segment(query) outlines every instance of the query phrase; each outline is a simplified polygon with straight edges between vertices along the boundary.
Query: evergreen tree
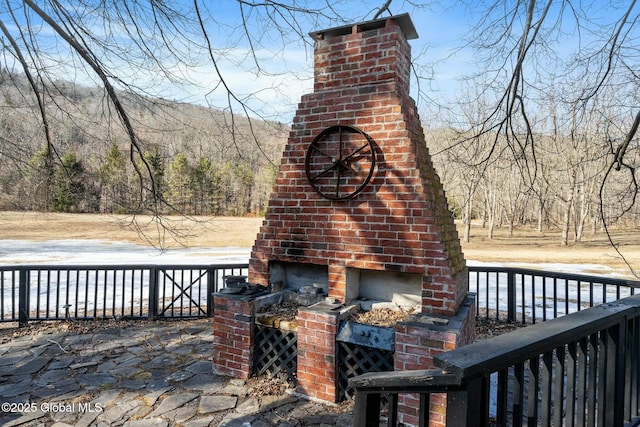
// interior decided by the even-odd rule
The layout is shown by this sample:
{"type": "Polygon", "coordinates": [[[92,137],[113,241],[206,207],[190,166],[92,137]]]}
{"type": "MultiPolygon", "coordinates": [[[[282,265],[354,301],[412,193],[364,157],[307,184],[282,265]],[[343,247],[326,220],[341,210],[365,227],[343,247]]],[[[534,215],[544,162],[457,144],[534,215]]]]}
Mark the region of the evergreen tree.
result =
{"type": "Polygon", "coordinates": [[[137,173],[131,177],[132,182],[138,183],[131,187],[136,189],[138,196],[138,208],[131,207],[131,212],[138,212],[150,211],[158,213],[162,204],[160,198],[164,197],[165,175],[164,163],[158,145],[154,145],[152,151],[145,151],[143,155],[144,161],[137,161],[137,168],[142,174],[137,173]],[[150,177],[149,181],[144,179],[147,175],[150,177]]]}
{"type": "Polygon", "coordinates": [[[185,154],[181,152],[174,157],[173,161],[169,164],[169,168],[166,186],[166,199],[173,208],[183,213],[193,213],[193,203],[194,193],[192,185],[192,176],[191,167],[185,154]]]}
{"type": "Polygon", "coordinates": [[[254,174],[250,166],[246,164],[238,163],[225,162],[220,171],[222,181],[220,190],[221,198],[223,202],[223,211],[228,214],[233,215],[243,215],[250,211],[249,207],[251,203],[251,196],[254,174]]]}
{"type": "Polygon", "coordinates": [[[118,213],[122,213],[126,212],[129,205],[129,187],[127,182],[126,163],[126,159],[124,154],[115,143],[111,145],[103,164],[98,172],[101,190],[101,206],[100,210],[103,212],[118,213]]]}
{"type": "Polygon", "coordinates": [[[253,190],[254,180],[254,173],[253,169],[250,165],[242,163],[237,165],[234,170],[234,174],[238,182],[239,188],[238,215],[242,215],[251,212],[251,207],[253,190]]]}
{"type": "Polygon", "coordinates": [[[76,156],[74,152],[69,152],[61,158],[61,164],[54,168],[53,193],[51,201],[51,207],[54,211],[61,212],[77,212],[82,211],[82,206],[85,199],[84,168],[83,164],[76,156]]]}
{"type": "Polygon", "coordinates": [[[53,180],[54,174],[52,158],[52,154],[49,146],[46,146],[35,152],[29,160],[27,166],[25,192],[25,203],[29,209],[40,211],[48,211],[51,205],[53,180]]]}
{"type": "Polygon", "coordinates": [[[205,157],[201,157],[193,170],[194,212],[197,215],[202,215],[216,213],[218,207],[218,203],[220,187],[220,177],[209,159],[205,157]]]}
{"type": "Polygon", "coordinates": [[[144,154],[144,158],[149,166],[151,170],[151,175],[153,179],[153,185],[157,194],[163,194],[165,170],[158,146],[159,145],[154,145],[152,152],[146,151],[144,154]]]}

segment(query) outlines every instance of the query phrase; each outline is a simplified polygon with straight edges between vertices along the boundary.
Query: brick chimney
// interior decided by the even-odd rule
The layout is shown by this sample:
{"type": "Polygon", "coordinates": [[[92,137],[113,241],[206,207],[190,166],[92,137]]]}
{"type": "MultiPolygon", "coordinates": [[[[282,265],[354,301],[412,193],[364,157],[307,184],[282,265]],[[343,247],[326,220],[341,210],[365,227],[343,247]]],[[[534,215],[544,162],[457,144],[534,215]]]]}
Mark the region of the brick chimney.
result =
{"type": "Polygon", "coordinates": [[[408,40],[416,38],[417,34],[408,14],[311,33],[315,41],[314,92],[303,96],[299,104],[265,218],[251,253],[248,281],[265,285],[274,282],[274,266],[315,266],[326,269],[327,292],[330,298],[347,303],[370,284],[359,282],[352,290],[350,282],[362,272],[388,272],[413,278],[418,282],[422,313],[454,316],[468,291],[467,270],[452,215],[448,209],[443,187],[431,161],[414,101],[409,96],[411,54],[408,40]],[[327,153],[329,144],[340,147],[340,154],[327,153]],[[355,149],[347,147],[354,135],[362,141],[354,143],[355,149]],[[360,173],[359,168],[371,169],[370,179],[360,173]],[[324,133],[333,138],[326,142],[317,142],[324,133]],[[320,167],[308,158],[319,155],[320,167]],[[354,173],[355,185],[345,176],[354,173]],[[338,186],[335,193],[330,188],[338,186]]]}
{"type": "MultiPolygon", "coordinates": [[[[418,35],[407,14],[310,33],[315,41],[314,92],[303,96],[297,110],[262,227],[251,251],[248,282],[279,290],[304,292],[322,287],[328,298],[297,310],[297,393],[313,399],[331,402],[339,400],[339,378],[346,370],[340,352],[345,343],[340,332],[351,310],[365,301],[376,300],[418,307],[418,313],[393,326],[393,370],[430,369],[435,355],[474,341],[475,301],[468,293],[468,274],[454,222],[439,178],[430,159],[416,107],[409,94],[411,56],[409,42],[418,35]]],[[[214,369],[224,374],[247,378],[255,355],[263,351],[256,348],[253,337],[256,302],[219,294],[214,298],[214,369]]],[[[399,420],[406,425],[419,425],[414,395],[407,395],[398,400],[399,420]]],[[[432,396],[431,413],[442,416],[445,402],[440,396],[432,396]]]]}

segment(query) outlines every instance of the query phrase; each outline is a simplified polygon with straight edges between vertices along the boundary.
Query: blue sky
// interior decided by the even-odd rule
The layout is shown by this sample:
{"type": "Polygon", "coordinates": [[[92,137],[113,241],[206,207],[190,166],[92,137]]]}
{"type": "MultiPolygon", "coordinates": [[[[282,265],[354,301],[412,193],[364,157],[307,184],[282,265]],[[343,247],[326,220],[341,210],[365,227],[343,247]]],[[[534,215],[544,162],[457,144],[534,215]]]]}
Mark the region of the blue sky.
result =
{"type": "MultiPolygon", "coordinates": [[[[378,1],[348,2],[333,2],[334,11],[326,11],[341,18],[317,17],[317,20],[299,21],[300,28],[305,34],[304,40],[294,34],[285,35],[286,42],[283,46],[280,32],[274,28],[264,36],[260,51],[266,73],[271,75],[256,75],[251,72],[251,60],[246,56],[249,46],[246,38],[242,38],[232,53],[237,58],[246,58],[242,63],[234,63],[223,59],[224,69],[227,74],[232,77],[228,82],[241,92],[252,93],[262,88],[255,100],[256,108],[261,108],[263,103],[276,114],[282,114],[284,122],[291,118],[295,111],[295,107],[301,95],[312,91],[313,59],[312,41],[306,33],[313,31],[372,19],[378,7],[385,2],[378,1]]],[[[450,8],[439,5],[433,6],[415,7],[400,1],[392,5],[391,10],[394,14],[409,13],[419,34],[419,38],[410,42],[414,55],[425,65],[448,56],[462,36],[470,27],[468,20],[464,15],[464,8],[450,8]]],[[[438,68],[438,74],[433,76],[433,82],[442,88],[453,87],[452,81],[458,69],[464,68],[465,52],[460,52],[447,58],[447,63],[438,68]]],[[[236,1],[229,0],[221,2],[230,7],[224,9],[223,19],[232,26],[242,21],[236,1]]],[[[254,26],[256,33],[260,31],[260,21],[251,19],[249,23],[254,26]]],[[[219,99],[224,102],[224,94],[220,90],[219,99]]],[[[317,1],[312,3],[320,6],[323,2],[317,1]]],[[[209,100],[214,100],[217,95],[212,95],[209,100]]],[[[237,31],[233,34],[237,37],[237,31]]]]}
{"type": "MultiPolygon", "coordinates": [[[[475,83],[467,84],[459,81],[487,67],[505,66],[502,75],[511,71],[513,58],[503,52],[488,51],[485,57],[471,46],[482,37],[498,37],[506,24],[513,24],[510,43],[514,46],[525,19],[526,4],[520,4],[516,18],[512,23],[499,18],[511,12],[516,2],[505,1],[487,15],[487,10],[495,3],[489,0],[469,2],[448,0],[425,2],[395,1],[390,4],[393,14],[409,13],[420,37],[411,41],[415,71],[421,74],[419,83],[413,76],[412,85],[421,110],[436,110],[436,104],[454,105],[459,97],[464,99],[475,83]],[[488,32],[473,36],[473,29],[486,16],[496,20],[488,26],[497,33],[488,32]],[[419,86],[422,94],[415,93],[419,86]]],[[[285,35],[286,43],[282,44],[281,33],[274,31],[265,35],[263,47],[265,51],[264,67],[275,74],[284,73],[278,76],[251,76],[246,67],[230,65],[228,71],[241,90],[254,91],[261,87],[265,88],[255,100],[264,100],[268,108],[287,118],[293,115],[297,101],[301,95],[310,91],[312,87],[313,58],[310,38],[305,37],[306,47],[297,35],[285,35]],[[277,85],[278,91],[272,89],[273,84],[277,85]]],[[[574,15],[599,23],[618,19],[628,2],[615,0],[597,0],[571,3],[573,8],[562,8],[554,1],[548,15],[546,30],[550,36],[549,52],[537,46],[538,67],[548,67],[549,71],[558,66],[556,55],[565,60],[576,54],[579,40],[584,45],[595,40],[588,28],[577,30],[574,15]]],[[[315,21],[300,21],[300,28],[306,32],[372,19],[383,0],[362,2],[344,1],[332,2],[334,10],[328,11],[334,18],[320,17],[315,21]]],[[[240,22],[239,8],[234,0],[222,1],[226,5],[224,19],[230,23],[240,22]]],[[[545,2],[537,2],[536,19],[541,15],[545,2]]],[[[259,21],[250,20],[251,30],[259,28],[259,21]]],[[[306,2],[313,5],[321,5],[325,2],[315,0],[306,2]]],[[[241,56],[243,46],[241,41],[238,52],[241,56]]],[[[533,70],[534,64],[528,63],[529,71],[533,70]]]]}
{"type": "MultiPolygon", "coordinates": [[[[201,1],[214,54],[225,83],[246,103],[264,117],[290,122],[301,95],[312,90],[313,59],[312,44],[307,32],[371,19],[383,1],[313,0],[296,0],[283,3],[321,9],[321,14],[311,17],[293,11],[291,16],[281,9],[274,15],[275,9],[244,8],[245,28],[238,0],[201,1]],[[286,27],[293,21],[295,29],[286,27]],[[258,60],[259,71],[251,51],[258,60]],[[246,37],[245,30],[252,36],[246,37]]],[[[470,31],[479,21],[490,2],[435,1],[427,2],[411,2],[407,0],[395,0],[390,4],[393,14],[409,13],[420,37],[411,42],[416,70],[423,74],[418,87],[428,98],[417,97],[420,109],[431,109],[436,103],[451,104],[469,88],[459,82],[460,77],[472,74],[482,68],[503,62],[508,71],[510,57],[483,57],[471,48],[470,31]]],[[[188,33],[178,53],[189,60],[181,65],[162,51],[161,39],[157,48],[166,61],[166,67],[177,76],[173,81],[163,80],[157,70],[120,63],[115,55],[102,58],[113,65],[123,76],[162,97],[224,108],[228,103],[226,92],[204,50],[188,46],[188,33]]],[[[575,53],[578,31],[569,17],[577,13],[595,21],[615,20],[628,2],[615,0],[571,3],[576,9],[564,11],[565,20],[558,28],[563,39],[554,44],[546,66],[554,67],[553,54],[568,57],[575,53]]],[[[69,59],[64,48],[50,44],[46,49],[51,61],[59,60],[55,67],[61,77],[72,77],[81,83],[91,83],[91,79],[84,75],[77,62],[69,59]]],[[[11,30],[15,30],[5,4],[0,6],[0,18],[11,30]]],[[[515,2],[506,1],[493,13],[493,17],[503,15],[515,2]]],[[[89,15],[96,34],[104,30],[98,15],[89,15]]],[[[595,37],[583,28],[579,34],[583,44],[595,37]]],[[[191,9],[192,1],[175,0],[172,4],[191,9]]],[[[515,22],[514,35],[525,17],[521,12],[515,22]]],[[[39,35],[43,41],[52,33],[43,26],[39,35]]],[[[199,28],[195,24],[190,30],[195,41],[199,28]]],[[[10,0],[20,13],[22,1],[10,0]]],[[[489,28],[500,29],[504,22],[499,20],[489,28]]],[[[557,16],[560,10],[555,5],[550,14],[557,16]]],[[[10,64],[12,58],[5,56],[3,62],[10,64]]],[[[413,78],[412,86],[417,89],[419,83],[413,78]]],[[[122,47],[128,45],[123,37],[122,47]]]]}
{"type": "MultiPolygon", "coordinates": [[[[313,47],[308,32],[372,19],[378,8],[385,2],[380,0],[350,1],[296,0],[282,3],[298,5],[303,8],[317,8],[322,12],[314,17],[294,12],[289,16],[284,13],[274,19],[281,27],[271,24],[265,8],[244,8],[247,27],[243,27],[241,9],[237,0],[200,1],[217,64],[227,86],[260,115],[285,122],[291,121],[301,95],[312,91],[313,61],[313,47]],[[295,22],[299,34],[287,27],[288,22],[295,22]],[[258,59],[261,70],[258,70],[251,51],[258,59]],[[245,30],[251,35],[251,40],[244,34],[245,30]]],[[[435,73],[428,82],[421,82],[421,86],[432,84],[432,90],[450,92],[455,86],[452,82],[459,70],[464,69],[468,54],[463,51],[453,56],[449,56],[462,36],[470,28],[470,19],[464,6],[437,3],[415,6],[404,0],[395,0],[390,7],[392,14],[410,13],[420,38],[411,42],[417,65],[431,67],[433,62],[446,60],[433,69],[435,73]]],[[[166,55],[166,68],[176,75],[172,82],[165,79],[156,70],[128,64],[120,60],[117,55],[106,55],[100,59],[118,70],[119,75],[160,97],[224,108],[228,103],[227,94],[204,50],[186,46],[182,53],[190,58],[187,64],[180,64],[166,55]]],[[[38,39],[42,49],[48,56],[45,62],[59,78],[70,78],[86,86],[100,83],[90,70],[87,74],[78,58],[72,59],[67,49],[46,25],[39,26],[31,13],[31,20],[36,23],[38,39]]],[[[0,7],[0,18],[19,42],[19,33],[7,8],[8,3],[14,7],[14,15],[24,25],[23,2],[18,0],[11,0],[0,7]]],[[[93,33],[119,41],[117,32],[108,36],[99,14],[87,14],[93,33]]],[[[193,14],[191,0],[175,0],[169,3],[185,8],[186,13],[193,14]]],[[[190,30],[193,40],[198,40],[198,28],[195,24],[190,30]]],[[[0,59],[10,67],[14,60],[6,55],[0,59]]],[[[126,36],[120,35],[119,43],[124,47],[128,44],[126,36]]],[[[156,51],[164,56],[161,46],[156,51]]]]}

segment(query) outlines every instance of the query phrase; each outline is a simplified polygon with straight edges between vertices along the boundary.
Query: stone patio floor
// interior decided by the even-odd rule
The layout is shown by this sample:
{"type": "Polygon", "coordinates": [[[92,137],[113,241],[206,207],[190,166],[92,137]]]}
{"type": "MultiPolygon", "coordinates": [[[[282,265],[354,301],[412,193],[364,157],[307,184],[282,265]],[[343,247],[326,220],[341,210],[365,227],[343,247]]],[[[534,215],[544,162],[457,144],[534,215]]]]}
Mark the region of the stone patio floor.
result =
{"type": "Polygon", "coordinates": [[[271,426],[350,426],[352,417],[352,404],[348,402],[334,405],[313,402],[297,397],[284,381],[262,377],[246,380],[237,380],[215,375],[212,370],[213,331],[210,318],[201,320],[133,321],[118,320],[32,323],[26,328],[1,326],[0,334],[0,426],[180,426],[189,427],[222,426],[260,427],[271,426]]]}

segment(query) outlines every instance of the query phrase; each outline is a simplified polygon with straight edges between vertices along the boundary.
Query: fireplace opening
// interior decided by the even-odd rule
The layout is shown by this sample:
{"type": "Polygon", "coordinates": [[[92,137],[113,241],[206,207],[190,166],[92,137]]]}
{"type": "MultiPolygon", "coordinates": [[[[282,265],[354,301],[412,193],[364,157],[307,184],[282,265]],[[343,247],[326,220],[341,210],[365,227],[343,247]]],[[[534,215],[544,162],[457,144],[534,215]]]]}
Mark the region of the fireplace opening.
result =
{"type": "Polygon", "coordinates": [[[328,266],[322,265],[289,262],[269,261],[269,283],[273,291],[288,290],[305,294],[319,294],[326,295],[328,291],[328,266]]]}
{"type": "Polygon", "coordinates": [[[347,299],[355,304],[359,304],[363,310],[368,311],[379,308],[385,308],[393,310],[420,311],[422,290],[422,279],[420,275],[416,274],[387,271],[380,271],[352,268],[347,268],[346,277],[347,299]]]}

